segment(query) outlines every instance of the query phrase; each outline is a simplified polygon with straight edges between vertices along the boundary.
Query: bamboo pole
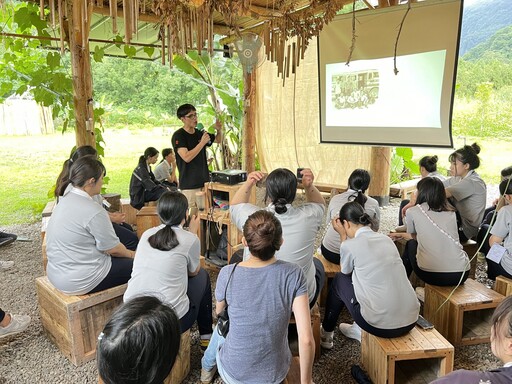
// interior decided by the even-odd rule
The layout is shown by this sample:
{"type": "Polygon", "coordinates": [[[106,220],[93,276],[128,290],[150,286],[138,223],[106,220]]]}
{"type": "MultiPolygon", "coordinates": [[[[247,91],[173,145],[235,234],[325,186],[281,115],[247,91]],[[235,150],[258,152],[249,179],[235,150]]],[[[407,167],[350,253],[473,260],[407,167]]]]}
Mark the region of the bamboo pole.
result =
{"type": "Polygon", "coordinates": [[[255,170],[255,155],[256,139],[254,122],[256,113],[256,67],[249,73],[244,73],[244,116],[243,125],[242,146],[243,150],[242,167],[248,173],[255,170]]]}
{"type": "Polygon", "coordinates": [[[391,147],[372,147],[371,151],[370,170],[371,177],[372,177],[368,192],[369,195],[377,200],[380,206],[385,206],[389,204],[390,171],[391,157],[391,147]]]}
{"type": "MultiPolygon", "coordinates": [[[[88,145],[95,146],[93,105],[92,92],[92,77],[90,61],[89,43],[88,45],[90,24],[92,12],[92,3],[87,7],[88,11],[87,15],[83,14],[84,7],[83,0],[70,0],[67,2],[68,12],[68,33],[73,85],[73,95],[76,125],[76,146],[88,145]],[[82,22],[85,17],[88,21],[84,27],[82,22]],[[82,45],[85,40],[86,44],[82,45]]],[[[85,0],[88,4],[90,0],[85,0]]]]}

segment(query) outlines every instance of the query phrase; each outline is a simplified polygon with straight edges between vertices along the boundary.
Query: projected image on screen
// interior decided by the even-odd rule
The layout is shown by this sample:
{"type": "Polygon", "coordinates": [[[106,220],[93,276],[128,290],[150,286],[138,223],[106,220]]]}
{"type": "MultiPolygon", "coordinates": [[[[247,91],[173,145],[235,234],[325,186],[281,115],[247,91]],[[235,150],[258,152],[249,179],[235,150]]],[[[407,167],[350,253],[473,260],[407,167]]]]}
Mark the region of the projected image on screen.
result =
{"type": "Polygon", "coordinates": [[[371,104],[376,102],[379,92],[379,74],[377,70],[368,70],[364,71],[351,72],[346,74],[337,74],[332,76],[332,80],[331,96],[333,105],[335,109],[343,109],[366,108],[371,104]]]}
{"type": "Polygon", "coordinates": [[[348,66],[344,63],[326,64],[326,125],[333,127],[351,126],[356,127],[370,127],[374,126],[419,128],[424,127],[441,128],[440,114],[432,111],[438,111],[440,107],[446,51],[442,50],[396,57],[401,67],[397,76],[393,71],[393,58],[354,61],[348,66]]]}

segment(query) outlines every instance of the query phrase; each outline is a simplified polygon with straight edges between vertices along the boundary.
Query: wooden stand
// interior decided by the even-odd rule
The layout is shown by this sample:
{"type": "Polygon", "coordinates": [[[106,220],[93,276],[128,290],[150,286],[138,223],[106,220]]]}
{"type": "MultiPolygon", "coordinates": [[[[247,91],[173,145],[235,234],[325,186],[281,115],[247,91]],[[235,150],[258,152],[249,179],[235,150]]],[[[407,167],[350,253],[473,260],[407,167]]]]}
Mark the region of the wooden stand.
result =
{"type": "Polygon", "coordinates": [[[454,290],[454,287],[442,287],[425,284],[425,291],[424,317],[434,324],[435,328],[455,346],[476,344],[489,342],[491,325],[490,320],[493,312],[497,305],[503,300],[504,296],[469,278],[465,283],[454,290]]]}
{"type": "MultiPolygon", "coordinates": [[[[315,342],[315,356],[314,360],[317,361],[319,360],[321,352],[320,341],[320,329],[321,321],[319,307],[318,303],[314,303],[316,304],[312,307],[310,313],[311,321],[311,325],[315,342]]],[[[290,348],[293,356],[298,355],[298,340],[289,338],[290,348]]],[[[289,324],[296,324],[295,319],[292,312],[289,324]]]]}
{"type": "MultiPolygon", "coordinates": [[[[241,243],[242,234],[235,225],[231,222],[228,210],[222,210],[214,205],[214,197],[221,199],[229,204],[231,202],[234,195],[243,184],[229,185],[214,182],[209,182],[205,184],[205,210],[201,211],[199,215],[201,222],[198,235],[201,241],[201,254],[205,255],[207,248],[207,242],[212,238],[211,231],[207,240],[207,225],[211,222],[217,222],[219,226],[226,226],[228,239],[227,250],[227,257],[229,262],[236,246],[241,243]]],[[[248,202],[255,204],[256,199],[256,192],[254,187],[248,202]]]]}
{"type": "Polygon", "coordinates": [[[374,384],[415,383],[427,383],[452,371],[454,356],[454,348],[436,329],[424,330],[417,326],[407,334],[398,338],[389,339],[376,337],[362,330],[361,353],[363,365],[374,384]]]}
{"type": "Polygon", "coordinates": [[[137,237],[140,239],[142,235],[147,229],[155,227],[161,224],[160,220],[157,213],[157,206],[145,206],[140,210],[136,213],[137,233],[137,237]]]}
{"type": "Polygon", "coordinates": [[[179,352],[171,372],[168,376],[164,381],[164,384],[178,384],[183,382],[188,375],[190,371],[190,345],[191,343],[190,330],[188,330],[181,335],[180,347],[179,352]]]}
{"type": "Polygon", "coordinates": [[[130,204],[130,199],[121,199],[120,201],[121,207],[120,212],[124,213],[126,215],[125,220],[126,223],[130,225],[136,225],[136,218],[137,210],[133,207],[130,204]]]}
{"type": "Polygon", "coordinates": [[[324,307],[326,302],[329,288],[329,283],[334,277],[336,273],[341,272],[341,268],[339,264],[335,264],[329,261],[320,253],[316,252],[314,256],[322,262],[324,268],[325,274],[325,281],[321,291],[320,296],[319,303],[320,301],[320,306],[324,307]]]}
{"type": "Polygon", "coordinates": [[[102,330],[116,308],[121,304],[127,284],[111,288],[107,290],[91,294],[77,296],[64,294],[55,288],[49,281],[47,276],[36,278],[36,284],[39,308],[42,324],[48,336],[64,355],[76,366],[80,365],[95,358],[97,337],[102,330]]]}
{"type": "Polygon", "coordinates": [[[498,276],[495,283],[494,290],[499,293],[505,296],[509,296],[512,295],[512,280],[503,276],[498,276]]]}

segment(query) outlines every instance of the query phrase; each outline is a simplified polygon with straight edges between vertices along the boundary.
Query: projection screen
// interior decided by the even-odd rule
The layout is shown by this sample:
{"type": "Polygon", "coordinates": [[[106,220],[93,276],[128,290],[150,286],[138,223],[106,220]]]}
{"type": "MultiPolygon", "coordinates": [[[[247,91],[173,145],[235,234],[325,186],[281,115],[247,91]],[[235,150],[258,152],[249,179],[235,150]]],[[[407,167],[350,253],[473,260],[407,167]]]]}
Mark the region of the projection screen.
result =
{"type": "Polygon", "coordinates": [[[408,9],[407,5],[356,12],[355,33],[355,44],[350,63],[346,65],[353,37],[352,14],[338,16],[323,29],[318,38],[318,49],[320,109],[320,142],[329,143],[362,144],[374,145],[452,147],[451,121],[462,11],[462,0],[432,0],[412,4],[404,22],[397,45],[396,62],[398,73],[394,74],[394,51],[400,25],[408,9]]]}

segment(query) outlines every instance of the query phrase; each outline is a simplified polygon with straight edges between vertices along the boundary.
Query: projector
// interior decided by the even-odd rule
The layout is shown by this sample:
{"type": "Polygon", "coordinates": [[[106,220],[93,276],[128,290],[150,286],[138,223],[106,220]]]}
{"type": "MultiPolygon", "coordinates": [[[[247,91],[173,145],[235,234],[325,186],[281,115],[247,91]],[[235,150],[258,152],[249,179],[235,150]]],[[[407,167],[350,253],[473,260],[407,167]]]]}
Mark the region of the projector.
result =
{"type": "Polygon", "coordinates": [[[212,171],[212,182],[216,182],[224,184],[232,185],[237,184],[243,182],[247,180],[247,172],[240,170],[222,170],[220,171],[212,171]]]}

